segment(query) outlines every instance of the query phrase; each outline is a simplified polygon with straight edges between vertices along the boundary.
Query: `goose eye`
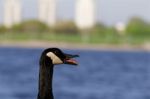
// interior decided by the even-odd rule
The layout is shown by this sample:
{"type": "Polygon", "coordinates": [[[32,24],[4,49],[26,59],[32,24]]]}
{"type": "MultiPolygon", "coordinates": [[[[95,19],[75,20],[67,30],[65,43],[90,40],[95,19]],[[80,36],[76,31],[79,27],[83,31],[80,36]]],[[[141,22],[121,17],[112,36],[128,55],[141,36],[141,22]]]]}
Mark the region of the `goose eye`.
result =
{"type": "Polygon", "coordinates": [[[54,51],[55,54],[59,53],[57,52],[59,51],[54,51]]]}

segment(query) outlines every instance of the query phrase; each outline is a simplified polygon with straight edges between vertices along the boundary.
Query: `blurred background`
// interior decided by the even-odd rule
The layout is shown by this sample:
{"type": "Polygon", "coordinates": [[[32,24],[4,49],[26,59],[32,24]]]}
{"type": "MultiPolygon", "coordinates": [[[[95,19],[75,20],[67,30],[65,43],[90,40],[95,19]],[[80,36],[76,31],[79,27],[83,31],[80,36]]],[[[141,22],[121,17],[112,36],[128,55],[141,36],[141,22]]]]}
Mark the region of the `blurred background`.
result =
{"type": "Polygon", "coordinates": [[[0,40],[3,41],[32,41],[36,40],[59,42],[81,43],[94,44],[112,44],[129,45],[133,46],[137,45],[145,47],[149,47],[150,21],[150,14],[148,13],[150,8],[148,0],[143,0],[145,1],[139,0],[110,0],[112,1],[104,0],[63,0],[0,0],[0,40]]]}
{"type": "Polygon", "coordinates": [[[149,14],[150,6],[150,0],[0,0],[0,96],[3,99],[36,99],[38,88],[39,57],[44,48],[51,47],[58,47],[63,49],[63,51],[71,53],[76,53],[80,55],[79,62],[79,67],[76,68],[67,66],[58,66],[55,68],[54,81],[54,96],[58,99],[149,99],[150,97],[149,90],[150,92],[150,67],[149,69],[150,63],[150,12],[149,14]]]}

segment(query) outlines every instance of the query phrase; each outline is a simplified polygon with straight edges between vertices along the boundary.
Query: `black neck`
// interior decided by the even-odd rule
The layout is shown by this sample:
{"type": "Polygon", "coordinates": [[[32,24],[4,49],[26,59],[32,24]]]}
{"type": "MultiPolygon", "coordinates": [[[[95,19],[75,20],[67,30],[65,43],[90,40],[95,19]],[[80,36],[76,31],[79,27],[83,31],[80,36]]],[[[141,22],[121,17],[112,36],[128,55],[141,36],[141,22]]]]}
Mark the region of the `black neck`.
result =
{"type": "Polygon", "coordinates": [[[55,99],[53,98],[52,85],[53,71],[53,64],[52,64],[50,59],[45,57],[46,58],[41,58],[40,64],[39,79],[39,86],[38,99],[55,99]]]}

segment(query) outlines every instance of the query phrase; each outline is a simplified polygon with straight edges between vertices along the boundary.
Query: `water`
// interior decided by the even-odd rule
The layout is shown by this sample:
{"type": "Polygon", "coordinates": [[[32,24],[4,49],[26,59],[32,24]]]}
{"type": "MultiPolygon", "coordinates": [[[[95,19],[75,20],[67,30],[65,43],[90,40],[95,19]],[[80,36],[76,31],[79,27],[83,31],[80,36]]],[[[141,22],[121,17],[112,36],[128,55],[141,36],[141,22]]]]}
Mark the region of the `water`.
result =
{"type": "MultiPolygon", "coordinates": [[[[63,50],[66,52],[71,53],[80,54],[80,58],[76,59],[79,61],[80,65],[77,67],[67,65],[63,65],[57,66],[55,68],[53,85],[54,89],[54,93],[55,99],[150,99],[150,52],[124,52],[102,51],[88,51],[78,50],[74,51],[70,50],[63,50]]],[[[38,63],[40,55],[43,49],[34,49],[12,48],[0,48],[0,99],[36,99],[38,86],[38,73],[39,67],[38,63]]]]}

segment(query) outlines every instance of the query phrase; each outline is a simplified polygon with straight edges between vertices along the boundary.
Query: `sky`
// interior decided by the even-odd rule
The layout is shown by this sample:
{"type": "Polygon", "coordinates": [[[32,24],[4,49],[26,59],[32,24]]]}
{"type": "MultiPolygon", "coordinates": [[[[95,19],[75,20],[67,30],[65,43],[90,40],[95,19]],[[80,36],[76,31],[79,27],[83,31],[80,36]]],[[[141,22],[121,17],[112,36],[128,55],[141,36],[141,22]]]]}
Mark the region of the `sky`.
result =
{"type": "MultiPolygon", "coordinates": [[[[150,0],[95,0],[96,2],[96,16],[97,22],[101,22],[107,25],[114,25],[119,22],[122,22],[127,23],[130,18],[134,16],[137,16],[142,18],[150,22],[150,0]]],[[[72,20],[74,19],[75,5],[75,1],[77,0],[56,0],[57,2],[57,16],[58,20],[72,20]]],[[[38,5],[37,7],[38,0],[22,0],[23,9],[22,14],[22,16],[24,20],[29,19],[36,19],[38,15],[38,5]]],[[[0,0],[0,23],[2,23],[3,19],[3,6],[4,0],[0,0]]]]}

